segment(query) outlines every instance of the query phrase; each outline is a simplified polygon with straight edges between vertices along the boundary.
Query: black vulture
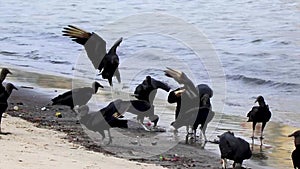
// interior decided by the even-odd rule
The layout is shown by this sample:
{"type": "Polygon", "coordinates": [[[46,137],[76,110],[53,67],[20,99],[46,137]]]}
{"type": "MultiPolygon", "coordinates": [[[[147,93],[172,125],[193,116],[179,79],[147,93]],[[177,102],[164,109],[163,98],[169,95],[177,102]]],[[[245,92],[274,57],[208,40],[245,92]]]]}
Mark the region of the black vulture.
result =
{"type": "MultiPolygon", "coordinates": [[[[157,115],[154,115],[154,107],[153,102],[157,92],[157,89],[161,89],[168,92],[170,89],[170,88],[167,84],[155,79],[150,76],[146,76],[146,79],[140,84],[135,88],[134,95],[138,100],[144,101],[148,102],[151,106],[151,110],[153,114],[150,116],[149,117],[152,122],[154,122],[154,126],[156,127],[157,122],[158,124],[158,119],[159,119],[157,115]]],[[[144,117],[142,116],[138,116],[138,120],[141,122],[143,122],[144,117]]],[[[142,103],[140,102],[135,102],[137,103],[140,104],[142,103]]],[[[134,104],[136,103],[134,102],[133,102],[134,104]]]]}
{"type": "Polygon", "coordinates": [[[87,102],[91,99],[92,95],[97,93],[99,87],[103,88],[104,87],[97,82],[93,82],[92,87],[90,87],[76,88],[66,92],[52,99],[52,105],[64,105],[68,106],[72,109],[75,107],[73,106],[79,105],[79,106],[87,104],[87,102]]]}
{"type": "Polygon", "coordinates": [[[2,133],[1,128],[1,123],[2,115],[6,110],[8,106],[8,102],[7,101],[11,94],[13,89],[18,90],[13,84],[9,83],[7,83],[6,86],[6,88],[4,92],[0,94],[0,134],[2,133]]]}
{"type": "MultiPolygon", "coordinates": [[[[212,119],[214,115],[214,112],[211,111],[211,107],[210,98],[209,94],[202,94],[204,95],[200,96],[200,103],[198,113],[195,122],[192,127],[192,128],[194,131],[194,136],[196,139],[196,131],[199,125],[200,125],[200,129],[203,134],[205,142],[207,141],[206,134],[205,134],[208,122],[210,122],[212,119]]],[[[201,134],[200,135],[201,137],[201,134]]]]}
{"type": "MultiPolygon", "coordinates": [[[[118,112],[121,116],[122,115],[127,112],[137,115],[137,119],[139,123],[140,122],[144,127],[146,129],[144,125],[143,125],[144,117],[149,117],[150,121],[154,123],[154,127],[156,127],[159,117],[156,115],[154,115],[154,109],[152,105],[146,101],[140,100],[124,100],[118,99],[110,103],[113,107],[112,110],[117,110],[114,112],[118,112]]],[[[107,112],[111,112],[113,111],[109,111],[107,112]]],[[[118,127],[117,125],[116,127],[118,127]]]]}
{"type": "Polygon", "coordinates": [[[79,107],[77,111],[80,115],[80,122],[85,125],[88,129],[97,132],[101,133],[103,140],[105,137],[105,133],[103,132],[107,129],[109,137],[109,144],[113,141],[109,130],[111,127],[128,128],[127,120],[118,119],[125,113],[128,112],[138,115],[137,119],[142,123],[145,116],[149,117],[156,126],[158,120],[158,116],[154,115],[151,106],[148,102],[140,100],[136,100],[124,101],[118,98],[117,100],[110,102],[107,106],[96,112],[90,113],[86,105],[79,107]]]}
{"type": "Polygon", "coordinates": [[[128,128],[127,124],[127,120],[120,120],[119,117],[121,114],[118,113],[114,104],[112,101],[109,105],[102,109],[96,112],[89,113],[89,109],[87,105],[80,106],[77,110],[79,114],[79,120],[81,124],[85,125],[87,129],[91,130],[100,134],[101,134],[103,140],[105,138],[105,134],[104,131],[107,130],[109,139],[108,145],[109,144],[113,141],[112,140],[110,129],[111,127],[128,128]]]}
{"type": "Polygon", "coordinates": [[[211,106],[210,99],[213,95],[212,89],[208,86],[204,84],[201,84],[195,87],[192,81],[182,72],[172,69],[168,68],[165,72],[166,76],[174,78],[177,82],[185,85],[181,88],[179,88],[171,92],[168,97],[168,103],[177,103],[176,111],[175,116],[175,121],[171,125],[176,129],[186,125],[187,128],[186,143],[190,134],[193,134],[196,139],[196,130],[200,124],[201,133],[202,132],[206,141],[205,131],[207,126],[207,123],[211,120],[213,116],[213,112],[211,110],[211,106]],[[189,133],[189,126],[192,126],[193,133],[189,133]]]}
{"type": "Polygon", "coordinates": [[[68,25],[68,27],[63,28],[63,36],[69,36],[74,41],[84,46],[88,56],[92,63],[96,70],[97,68],[101,74],[103,79],[108,79],[110,86],[112,86],[112,77],[115,76],[120,84],[121,80],[120,73],[118,68],[119,64],[119,58],[116,52],[117,48],[120,44],[122,42],[122,38],[118,39],[107,53],[106,50],[106,42],[99,36],[95,33],[93,32],[91,33],[83,30],[77,27],[70,25],[68,25]]]}
{"type": "Polygon", "coordinates": [[[261,122],[262,124],[261,130],[261,134],[260,141],[261,139],[261,144],[262,146],[263,132],[263,131],[267,122],[269,121],[271,117],[271,113],[269,109],[269,107],[265,102],[263,97],[262,96],[258,96],[255,102],[255,103],[258,102],[259,106],[253,106],[249,113],[247,114],[248,120],[247,122],[253,122],[252,127],[253,128],[252,139],[254,139],[254,133],[256,124],[261,122]]]}
{"type": "Polygon", "coordinates": [[[294,137],[294,141],[295,147],[296,148],[292,153],[291,157],[292,157],[294,169],[298,169],[296,168],[300,169],[300,130],[298,130],[293,133],[288,136],[290,137],[294,137]]]}
{"type": "Polygon", "coordinates": [[[241,168],[243,161],[243,160],[251,158],[252,154],[249,143],[246,141],[238,137],[235,137],[233,133],[229,131],[224,133],[221,136],[217,136],[219,137],[219,147],[221,154],[222,163],[222,168],[226,168],[226,159],[232,160],[234,161],[233,166],[233,168],[241,168]]]}
{"type": "Polygon", "coordinates": [[[137,99],[142,100],[144,100],[150,103],[152,105],[157,92],[157,89],[161,89],[167,92],[169,92],[170,88],[167,84],[155,79],[150,76],[146,76],[146,79],[140,84],[135,88],[134,95],[137,99]]]}
{"type": "Polygon", "coordinates": [[[1,70],[0,79],[0,94],[4,92],[5,91],[5,87],[3,86],[3,82],[8,74],[13,74],[8,70],[10,69],[4,68],[1,70]]]}
{"type": "Polygon", "coordinates": [[[154,125],[152,126],[156,127],[158,122],[159,118],[158,116],[154,114],[154,107],[149,102],[142,100],[132,100],[126,101],[119,99],[115,101],[114,100],[114,104],[119,113],[123,115],[123,114],[127,112],[137,115],[137,121],[142,124],[142,126],[146,129],[143,123],[145,117],[149,117],[150,121],[154,123],[154,125]]]}

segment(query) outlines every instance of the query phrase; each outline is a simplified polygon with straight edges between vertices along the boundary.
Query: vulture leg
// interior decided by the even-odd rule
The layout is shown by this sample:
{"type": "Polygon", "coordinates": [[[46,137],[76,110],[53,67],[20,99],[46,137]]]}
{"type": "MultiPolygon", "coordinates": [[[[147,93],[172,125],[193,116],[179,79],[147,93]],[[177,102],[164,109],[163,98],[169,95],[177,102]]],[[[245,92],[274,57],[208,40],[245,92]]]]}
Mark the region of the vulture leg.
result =
{"type": "Polygon", "coordinates": [[[253,128],[252,137],[250,138],[254,139],[254,137],[255,127],[257,122],[252,121],[254,122],[253,123],[252,128],[253,128]]]}
{"type": "Polygon", "coordinates": [[[222,169],[226,169],[227,161],[225,158],[223,159],[222,160],[222,169]]]}
{"type": "Polygon", "coordinates": [[[112,137],[109,129],[108,128],[108,132],[109,142],[106,144],[108,145],[112,143],[112,137]]]}
{"type": "Polygon", "coordinates": [[[186,126],[186,130],[187,132],[186,136],[185,143],[188,144],[189,134],[189,128],[190,127],[186,126]]]}

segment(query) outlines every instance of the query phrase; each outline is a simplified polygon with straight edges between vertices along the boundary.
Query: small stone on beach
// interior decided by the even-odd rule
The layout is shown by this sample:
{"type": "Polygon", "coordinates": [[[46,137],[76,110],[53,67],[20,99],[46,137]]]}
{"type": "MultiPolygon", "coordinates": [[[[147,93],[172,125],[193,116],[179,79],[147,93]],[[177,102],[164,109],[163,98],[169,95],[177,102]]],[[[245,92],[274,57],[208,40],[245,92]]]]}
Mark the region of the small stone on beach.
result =
{"type": "Polygon", "coordinates": [[[13,109],[13,110],[18,111],[19,109],[19,107],[18,106],[14,106],[13,109]]]}

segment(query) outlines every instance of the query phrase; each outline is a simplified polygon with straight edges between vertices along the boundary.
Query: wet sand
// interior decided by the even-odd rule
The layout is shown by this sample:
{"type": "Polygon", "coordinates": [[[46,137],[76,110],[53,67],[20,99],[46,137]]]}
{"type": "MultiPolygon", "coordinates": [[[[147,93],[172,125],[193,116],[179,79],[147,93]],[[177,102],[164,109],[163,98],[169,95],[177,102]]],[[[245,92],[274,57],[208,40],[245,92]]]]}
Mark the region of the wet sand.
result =
{"type": "MultiPolygon", "coordinates": [[[[48,129],[52,129],[66,133],[65,139],[79,146],[82,146],[89,150],[127,159],[140,162],[152,163],[170,168],[218,168],[219,164],[219,160],[216,154],[207,151],[203,149],[195,149],[195,147],[189,146],[181,143],[166,151],[163,149],[163,153],[159,154],[152,150],[159,146],[164,147],[171,142],[166,138],[156,137],[156,134],[147,132],[133,122],[129,127],[130,129],[112,129],[113,143],[109,145],[105,145],[108,139],[105,139],[103,143],[100,135],[92,132],[91,135],[78,123],[77,115],[69,109],[63,106],[57,107],[48,106],[48,110],[42,112],[41,108],[43,107],[49,102],[45,94],[41,94],[33,92],[32,89],[27,89],[22,88],[11,96],[10,101],[11,105],[8,114],[16,117],[20,117],[28,121],[32,122],[39,127],[48,129]],[[157,145],[153,145],[144,141],[140,144],[132,144],[136,139],[138,135],[142,139],[149,140],[157,138],[157,145]],[[60,111],[63,117],[59,118],[55,117],[55,112],[60,111]],[[15,112],[12,108],[17,105],[19,110],[15,112]],[[162,154],[163,159],[159,158],[162,154]]],[[[4,130],[4,131],[11,132],[6,130],[4,130]]]]}
{"type": "MultiPolygon", "coordinates": [[[[152,133],[146,132],[133,122],[130,123],[130,129],[112,129],[113,141],[112,145],[105,145],[106,139],[102,142],[100,135],[92,132],[88,132],[78,123],[78,119],[76,114],[65,107],[48,107],[48,110],[42,112],[41,108],[50,103],[50,99],[72,86],[72,79],[13,70],[15,74],[6,81],[12,81],[16,84],[35,87],[34,89],[22,88],[17,92],[13,93],[10,100],[11,105],[8,113],[13,116],[17,116],[32,122],[39,127],[60,131],[67,134],[64,138],[73,143],[85,147],[86,149],[136,161],[156,164],[170,168],[221,168],[218,144],[207,143],[204,150],[198,144],[192,145],[186,145],[183,141],[185,130],[180,130],[177,136],[169,130],[168,125],[171,120],[172,122],[174,106],[167,106],[166,110],[165,118],[161,118],[160,124],[168,130],[164,133],[152,133]],[[62,112],[63,118],[56,118],[54,114],[58,111],[62,112]],[[10,109],[17,104],[20,110],[16,111],[10,109]],[[132,143],[139,141],[139,144],[132,143]],[[156,145],[151,144],[156,141],[156,145]]],[[[269,122],[265,130],[265,139],[263,148],[261,152],[258,145],[259,141],[255,141],[253,156],[250,160],[244,161],[244,165],[251,168],[291,168],[292,166],[290,155],[293,148],[293,140],[286,136],[297,129],[280,123],[269,122]]],[[[207,135],[209,140],[217,139],[217,135],[229,130],[233,131],[236,135],[245,139],[251,143],[251,124],[246,122],[246,117],[230,116],[222,114],[217,114],[216,118],[213,122],[209,124],[207,135]]],[[[110,96],[110,89],[106,87],[96,97],[104,102],[109,102],[113,97],[110,96]]],[[[160,105],[166,107],[166,105],[163,100],[158,100],[157,110],[161,110],[160,105]]],[[[106,104],[101,102],[99,109],[106,104]]],[[[260,135],[257,131],[256,135],[260,135]]],[[[257,129],[259,132],[259,125],[257,129]]]]}

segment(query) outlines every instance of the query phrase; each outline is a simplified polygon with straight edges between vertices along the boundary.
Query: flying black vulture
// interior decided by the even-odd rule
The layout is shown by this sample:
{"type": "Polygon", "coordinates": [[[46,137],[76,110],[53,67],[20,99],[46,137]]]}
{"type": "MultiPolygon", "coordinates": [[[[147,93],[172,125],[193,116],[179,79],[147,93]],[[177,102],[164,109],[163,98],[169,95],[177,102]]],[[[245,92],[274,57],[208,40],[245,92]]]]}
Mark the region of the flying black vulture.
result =
{"type": "Polygon", "coordinates": [[[214,116],[211,110],[211,106],[210,99],[213,95],[212,89],[208,86],[204,84],[201,84],[195,87],[192,81],[182,72],[172,69],[168,68],[165,72],[166,76],[174,78],[177,82],[185,85],[181,88],[179,88],[171,92],[168,97],[168,103],[177,103],[176,111],[175,116],[175,121],[171,125],[176,129],[186,125],[187,128],[186,143],[190,134],[193,134],[196,139],[196,131],[199,125],[201,125],[200,128],[204,136],[206,142],[207,140],[205,134],[205,129],[206,131],[207,124],[212,118],[214,116]],[[192,126],[193,133],[189,133],[189,126],[192,126]]]}
{"type": "Polygon", "coordinates": [[[9,74],[13,74],[8,70],[10,69],[4,68],[1,70],[0,79],[0,94],[4,92],[5,91],[5,87],[2,85],[4,84],[2,84],[5,79],[8,73],[9,74]]]}
{"type": "Polygon", "coordinates": [[[114,85],[113,84],[112,81],[112,77],[115,76],[120,84],[121,80],[120,73],[118,68],[119,64],[119,58],[116,52],[117,48],[120,44],[122,42],[122,38],[118,39],[107,53],[106,50],[106,42],[99,36],[95,33],[93,32],[91,33],[83,30],[77,27],[70,25],[67,26],[69,27],[65,27],[63,31],[63,36],[68,36],[74,41],[84,46],[88,56],[95,68],[99,70],[101,74],[103,79],[108,79],[110,86],[114,85]]]}
{"type": "Polygon", "coordinates": [[[291,156],[293,161],[294,169],[298,169],[296,168],[300,169],[300,159],[299,161],[300,157],[300,130],[298,130],[293,133],[288,136],[290,137],[294,137],[294,140],[295,148],[297,148],[293,151],[291,156]]]}
{"type": "Polygon", "coordinates": [[[261,138],[260,136],[261,141],[261,145],[262,145],[263,133],[263,131],[267,122],[269,121],[271,117],[271,113],[269,109],[269,107],[265,102],[263,97],[262,96],[258,96],[255,102],[255,103],[258,102],[259,106],[256,106],[252,107],[251,111],[247,114],[248,119],[249,118],[247,122],[253,122],[252,127],[253,128],[252,139],[254,139],[254,133],[256,124],[260,122],[262,123],[261,132],[261,138]]]}
{"type": "Polygon", "coordinates": [[[155,79],[150,76],[146,76],[146,79],[140,84],[135,88],[134,94],[136,98],[140,100],[144,100],[150,103],[152,105],[157,92],[157,89],[161,89],[167,92],[169,92],[170,88],[167,84],[155,79]]]}
{"type": "Polygon", "coordinates": [[[251,158],[252,154],[249,143],[246,141],[238,137],[235,137],[233,133],[229,131],[224,133],[220,136],[218,136],[219,138],[219,147],[221,154],[222,163],[222,168],[226,168],[226,159],[232,160],[234,161],[233,166],[233,168],[241,168],[243,161],[243,160],[251,158]]]}
{"type": "Polygon", "coordinates": [[[11,94],[13,89],[18,90],[13,84],[9,83],[7,83],[6,86],[6,88],[4,92],[0,94],[0,134],[2,133],[1,128],[1,123],[2,115],[6,110],[8,106],[8,102],[7,101],[11,94]]]}
{"type": "Polygon", "coordinates": [[[93,82],[92,87],[90,87],[76,88],[66,92],[52,99],[52,105],[64,105],[68,106],[72,109],[75,107],[73,106],[79,105],[79,106],[87,104],[87,103],[91,98],[93,94],[97,93],[99,87],[103,88],[104,87],[97,82],[93,82]]]}

